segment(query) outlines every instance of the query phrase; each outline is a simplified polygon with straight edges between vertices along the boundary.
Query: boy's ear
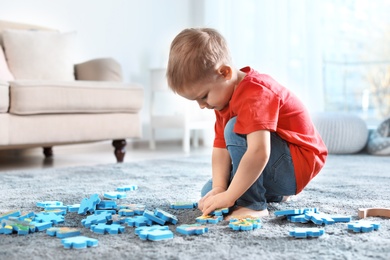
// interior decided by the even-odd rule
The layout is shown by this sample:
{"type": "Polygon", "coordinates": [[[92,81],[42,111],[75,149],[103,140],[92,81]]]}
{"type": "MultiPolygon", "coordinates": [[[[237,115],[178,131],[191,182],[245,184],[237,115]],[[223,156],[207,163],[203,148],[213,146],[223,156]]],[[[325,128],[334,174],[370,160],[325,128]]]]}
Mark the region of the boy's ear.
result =
{"type": "Polygon", "coordinates": [[[228,80],[232,78],[232,68],[230,66],[226,65],[221,65],[218,69],[218,74],[222,76],[226,79],[228,80]]]}

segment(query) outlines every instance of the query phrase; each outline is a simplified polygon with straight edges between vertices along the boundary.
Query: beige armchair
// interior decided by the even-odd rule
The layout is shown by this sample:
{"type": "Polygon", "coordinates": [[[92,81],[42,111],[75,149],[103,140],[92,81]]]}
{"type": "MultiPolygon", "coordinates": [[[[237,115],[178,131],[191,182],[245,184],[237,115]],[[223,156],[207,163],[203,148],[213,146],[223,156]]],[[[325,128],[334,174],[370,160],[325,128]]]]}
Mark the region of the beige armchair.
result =
{"type": "Polygon", "coordinates": [[[74,33],[62,33],[37,26],[1,21],[0,23],[0,149],[20,149],[32,147],[44,147],[43,151],[46,157],[53,156],[52,147],[58,145],[94,142],[108,140],[113,140],[114,152],[118,162],[123,162],[125,153],[126,139],[141,137],[141,124],[140,111],[143,105],[143,89],[140,85],[123,83],[122,79],[121,66],[114,60],[110,58],[97,59],[75,65],[71,57],[72,51],[71,44],[75,37],[74,33]]]}

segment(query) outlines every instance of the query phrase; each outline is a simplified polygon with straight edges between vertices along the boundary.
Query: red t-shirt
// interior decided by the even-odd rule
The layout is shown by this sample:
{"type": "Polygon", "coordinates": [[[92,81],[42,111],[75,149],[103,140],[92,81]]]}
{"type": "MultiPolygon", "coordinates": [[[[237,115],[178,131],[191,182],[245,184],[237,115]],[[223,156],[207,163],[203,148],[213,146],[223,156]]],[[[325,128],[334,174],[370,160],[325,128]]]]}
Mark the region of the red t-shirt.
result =
{"type": "Polygon", "coordinates": [[[312,122],[308,112],[301,101],[289,90],[281,85],[269,76],[264,74],[261,74],[249,67],[246,67],[240,70],[247,74],[236,88],[227,107],[220,111],[215,111],[216,115],[215,134],[214,147],[222,148],[226,148],[224,137],[224,129],[227,123],[232,117],[237,116],[234,132],[238,134],[248,134],[255,131],[264,130],[275,132],[288,143],[294,166],[297,187],[296,192],[298,195],[309,182],[313,178],[317,175],[325,163],[327,153],[327,149],[323,141],[312,122]]]}

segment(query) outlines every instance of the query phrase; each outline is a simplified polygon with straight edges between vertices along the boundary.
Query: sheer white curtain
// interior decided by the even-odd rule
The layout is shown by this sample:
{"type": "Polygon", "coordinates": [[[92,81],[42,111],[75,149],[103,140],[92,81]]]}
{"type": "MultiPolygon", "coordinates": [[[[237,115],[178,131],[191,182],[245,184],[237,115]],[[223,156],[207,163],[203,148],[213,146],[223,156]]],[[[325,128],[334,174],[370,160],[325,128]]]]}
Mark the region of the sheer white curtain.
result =
{"type": "MultiPolygon", "coordinates": [[[[215,27],[226,37],[231,50],[234,62],[237,67],[250,66],[263,73],[269,74],[288,88],[294,91],[312,112],[323,110],[324,104],[322,82],[322,42],[320,6],[319,1],[305,0],[205,0],[201,3],[203,14],[198,11],[196,20],[198,26],[215,27]]],[[[198,4],[202,1],[195,0],[198,4]]]]}

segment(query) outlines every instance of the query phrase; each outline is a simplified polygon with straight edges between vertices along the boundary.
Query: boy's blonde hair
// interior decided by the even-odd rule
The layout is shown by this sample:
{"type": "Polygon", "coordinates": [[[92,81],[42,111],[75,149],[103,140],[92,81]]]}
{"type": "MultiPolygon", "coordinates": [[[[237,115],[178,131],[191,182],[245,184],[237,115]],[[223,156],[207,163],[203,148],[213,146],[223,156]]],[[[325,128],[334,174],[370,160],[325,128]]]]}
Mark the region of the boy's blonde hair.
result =
{"type": "Polygon", "coordinates": [[[229,49],[224,38],[219,32],[214,29],[208,28],[189,28],[182,31],[175,37],[171,44],[166,76],[167,76],[168,84],[173,91],[177,92],[185,88],[186,84],[198,83],[211,78],[215,73],[216,67],[225,64],[230,65],[231,61],[229,49]]]}

